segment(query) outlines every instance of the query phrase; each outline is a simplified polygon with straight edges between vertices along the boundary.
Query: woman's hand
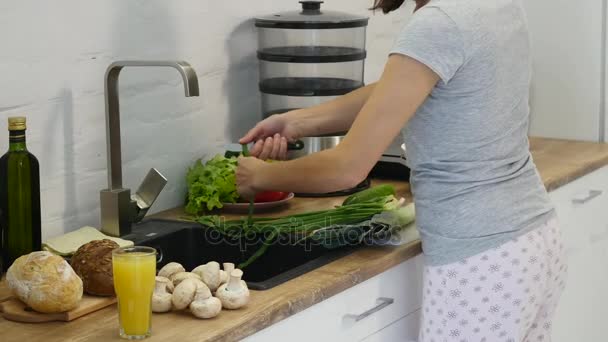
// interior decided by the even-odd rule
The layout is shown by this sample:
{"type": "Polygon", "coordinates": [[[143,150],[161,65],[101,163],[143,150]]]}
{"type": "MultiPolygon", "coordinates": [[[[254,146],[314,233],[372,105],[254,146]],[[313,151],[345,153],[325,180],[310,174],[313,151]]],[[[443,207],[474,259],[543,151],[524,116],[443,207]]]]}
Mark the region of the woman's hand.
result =
{"type": "Polygon", "coordinates": [[[273,136],[258,140],[253,146],[250,151],[250,155],[259,159],[264,160],[272,159],[275,160],[287,160],[288,143],[287,139],[283,136],[277,133],[273,136]]]}
{"type": "Polygon", "coordinates": [[[283,160],[287,158],[287,142],[297,140],[300,136],[295,125],[291,124],[285,114],[279,115],[274,115],[260,122],[243,137],[238,141],[242,144],[246,144],[251,142],[255,142],[254,146],[250,149],[250,155],[263,160],[270,159],[283,160]]]}
{"type": "Polygon", "coordinates": [[[264,189],[257,189],[256,184],[256,180],[262,173],[262,169],[266,163],[260,159],[252,157],[240,157],[238,160],[238,166],[236,172],[236,178],[237,190],[240,196],[246,199],[251,199],[255,197],[256,193],[264,189]]]}

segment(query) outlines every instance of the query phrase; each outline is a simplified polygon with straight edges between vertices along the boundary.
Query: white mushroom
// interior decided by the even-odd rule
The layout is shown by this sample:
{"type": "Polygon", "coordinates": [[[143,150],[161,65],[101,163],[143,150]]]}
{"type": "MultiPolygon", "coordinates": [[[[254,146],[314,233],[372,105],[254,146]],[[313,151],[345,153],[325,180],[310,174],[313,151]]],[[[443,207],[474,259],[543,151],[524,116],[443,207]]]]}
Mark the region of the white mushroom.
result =
{"type": "Polygon", "coordinates": [[[231,274],[230,279],[227,284],[224,284],[219,287],[216,293],[216,297],[221,301],[223,307],[227,309],[237,309],[246,305],[249,301],[250,294],[245,282],[241,280],[243,273],[241,269],[235,269],[231,274]]]}
{"type": "Polygon", "coordinates": [[[224,268],[221,272],[220,270],[221,280],[221,284],[224,284],[228,282],[229,278],[229,276],[235,268],[235,265],[232,263],[223,263],[223,268],[224,268]]]}
{"type": "Polygon", "coordinates": [[[200,288],[202,289],[197,290],[196,295],[194,301],[190,305],[190,309],[194,316],[198,318],[206,319],[215,317],[221,312],[222,306],[221,302],[218,298],[212,297],[208,289],[200,288]]]}
{"type": "Polygon", "coordinates": [[[196,274],[189,272],[180,272],[172,275],[170,279],[172,282],[174,286],[178,286],[181,282],[187,279],[194,279],[201,280],[200,276],[196,274]]]}
{"type": "Polygon", "coordinates": [[[171,279],[171,275],[172,276],[177,273],[184,272],[185,272],[185,268],[180,264],[175,262],[171,262],[162,267],[158,273],[158,277],[159,276],[171,279]]]}
{"type": "Polygon", "coordinates": [[[169,284],[172,288],[173,285],[168,278],[157,276],[156,279],[156,283],[152,298],[152,311],[156,313],[162,313],[170,311],[172,306],[172,295],[168,292],[169,284]]]}
{"type": "Polygon", "coordinates": [[[188,278],[190,279],[186,279],[176,286],[173,293],[172,298],[173,307],[177,310],[182,310],[188,307],[195,297],[197,291],[204,292],[208,292],[211,297],[211,293],[207,286],[201,281],[193,278],[188,278]]]}
{"type": "Polygon", "coordinates": [[[167,283],[166,284],[166,291],[170,293],[173,293],[175,287],[172,281],[166,277],[158,276],[156,278],[157,284],[159,281],[167,283]]]}
{"type": "Polygon", "coordinates": [[[200,267],[195,268],[192,272],[200,276],[201,280],[209,287],[211,291],[215,292],[221,283],[220,264],[216,262],[208,262],[207,264],[199,266],[200,267]]]}

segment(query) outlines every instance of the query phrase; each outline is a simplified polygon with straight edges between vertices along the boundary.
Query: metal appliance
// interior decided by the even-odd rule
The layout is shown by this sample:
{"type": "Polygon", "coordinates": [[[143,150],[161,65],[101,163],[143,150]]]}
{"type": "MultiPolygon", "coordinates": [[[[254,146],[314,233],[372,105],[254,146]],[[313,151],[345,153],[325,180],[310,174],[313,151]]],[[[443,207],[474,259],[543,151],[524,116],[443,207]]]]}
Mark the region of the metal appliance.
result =
{"type": "MultiPolygon", "coordinates": [[[[351,14],[321,9],[322,1],[300,1],[302,9],[255,18],[255,24],[258,30],[258,58],[260,66],[259,88],[262,98],[262,110],[264,117],[296,109],[311,107],[328,101],[364,86],[365,60],[367,56],[366,45],[366,32],[369,18],[351,14]]],[[[298,150],[290,149],[290,158],[296,158],[325,149],[333,148],[342,140],[343,132],[336,132],[327,136],[302,138],[303,148],[298,150]]],[[[395,174],[404,174],[400,168],[405,167],[405,160],[401,151],[401,143],[399,137],[386,152],[378,164],[375,175],[383,175],[385,170],[398,169],[395,174]]]]}
{"type": "MultiPolygon", "coordinates": [[[[369,18],[341,12],[325,10],[321,8],[323,1],[300,1],[301,10],[279,13],[256,18],[255,23],[258,30],[258,56],[260,67],[259,89],[262,97],[262,110],[264,117],[301,108],[312,107],[353,91],[364,86],[364,65],[367,54],[366,47],[366,31],[369,18]]],[[[291,149],[289,158],[296,158],[335,147],[344,137],[343,131],[325,136],[307,137],[301,139],[302,145],[300,149],[291,149]]],[[[356,187],[330,194],[317,194],[326,196],[347,194],[369,187],[369,180],[356,187]]]]}
{"type": "MultiPolygon", "coordinates": [[[[365,47],[367,26],[369,18],[335,11],[327,11],[321,8],[323,1],[300,1],[302,8],[298,10],[264,16],[256,18],[255,23],[258,30],[258,56],[260,67],[259,89],[262,97],[262,111],[265,117],[295,109],[311,107],[333,99],[364,86],[364,64],[367,53],[365,47]]],[[[308,153],[317,152],[319,147],[330,148],[339,142],[338,132],[335,132],[336,139],[329,141],[327,137],[309,137],[304,139],[304,148],[291,154],[293,158],[302,156],[308,153]]]]}

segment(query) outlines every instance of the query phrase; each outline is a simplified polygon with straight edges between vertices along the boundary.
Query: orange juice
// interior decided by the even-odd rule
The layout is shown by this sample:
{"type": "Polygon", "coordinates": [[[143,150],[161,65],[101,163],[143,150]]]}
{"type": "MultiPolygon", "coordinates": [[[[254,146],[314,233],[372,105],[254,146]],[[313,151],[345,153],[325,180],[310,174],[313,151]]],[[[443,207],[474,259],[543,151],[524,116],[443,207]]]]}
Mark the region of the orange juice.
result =
{"type": "Polygon", "coordinates": [[[144,338],[150,335],[151,319],[151,300],[155,284],[156,264],[156,257],[154,249],[149,249],[142,247],[132,247],[128,248],[115,250],[113,254],[113,271],[114,285],[118,300],[120,331],[121,336],[130,339],[135,339],[144,338]]]}

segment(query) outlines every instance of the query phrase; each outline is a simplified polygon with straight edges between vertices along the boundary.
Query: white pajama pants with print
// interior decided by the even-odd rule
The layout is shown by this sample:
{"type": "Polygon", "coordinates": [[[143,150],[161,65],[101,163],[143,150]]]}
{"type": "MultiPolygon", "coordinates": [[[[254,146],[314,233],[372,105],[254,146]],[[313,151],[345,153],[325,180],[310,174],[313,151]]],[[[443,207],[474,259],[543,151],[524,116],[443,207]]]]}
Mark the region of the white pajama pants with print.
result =
{"type": "Polygon", "coordinates": [[[560,230],[556,220],[552,220],[543,226],[491,250],[479,254],[457,263],[439,266],[425,266],[424,275],[422,318],[419,342],[512,342],[551,341],[551,320],[565,285],[567,270],[566,260],[560,230]]]}

